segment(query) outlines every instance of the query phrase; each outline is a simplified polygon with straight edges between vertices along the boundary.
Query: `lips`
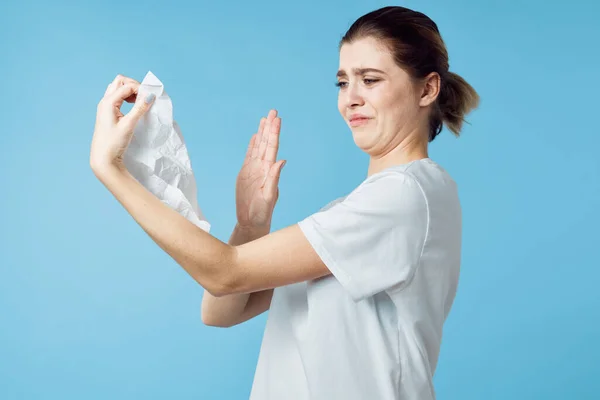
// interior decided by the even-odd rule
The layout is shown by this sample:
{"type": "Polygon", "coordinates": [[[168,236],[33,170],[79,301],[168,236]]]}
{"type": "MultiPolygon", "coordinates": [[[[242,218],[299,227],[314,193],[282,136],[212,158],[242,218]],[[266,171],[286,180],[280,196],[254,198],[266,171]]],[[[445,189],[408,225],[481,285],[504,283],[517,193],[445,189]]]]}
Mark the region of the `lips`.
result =
{"type": "Polygon", "coordinates": [[[353,127],[359,126],[367,124],[370,120],[372,118],[362,117],[352,117],[354,118],[350,119],[349,124],[353,127]]]}
{"type": "Polygon", "coordinates": [[[365,119],[369,119],[371,118],[364,115],[358,114],[354,114],[356,115],[352,115],[349,120],[351,122],[358,120],[365,119]]]}

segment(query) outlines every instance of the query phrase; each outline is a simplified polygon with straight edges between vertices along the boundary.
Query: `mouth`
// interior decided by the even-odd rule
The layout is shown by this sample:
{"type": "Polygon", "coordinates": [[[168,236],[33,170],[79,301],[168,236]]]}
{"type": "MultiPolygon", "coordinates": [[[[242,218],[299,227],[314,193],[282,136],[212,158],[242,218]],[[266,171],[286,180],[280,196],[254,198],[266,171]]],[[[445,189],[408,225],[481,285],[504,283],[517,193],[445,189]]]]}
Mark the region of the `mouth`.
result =
{"type": "Polygon", "coordinates": [[[362,118],[355,118],[350,120],[349,123],[352,127],[361,126],[368,124],[371,119],[372,118],[364,118],[360,117],[362,118]]]}

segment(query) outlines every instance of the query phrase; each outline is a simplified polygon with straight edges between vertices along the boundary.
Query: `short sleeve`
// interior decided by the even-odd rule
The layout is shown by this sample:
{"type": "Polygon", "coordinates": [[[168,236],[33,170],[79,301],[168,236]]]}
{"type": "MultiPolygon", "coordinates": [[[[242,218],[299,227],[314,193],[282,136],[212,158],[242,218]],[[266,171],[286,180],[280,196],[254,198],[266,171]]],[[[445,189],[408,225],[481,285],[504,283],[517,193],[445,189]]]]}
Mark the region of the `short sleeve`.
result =
{"type": "Polygon", "coordinates": [[[426,199],[417,181],[411,176],[403,172],[391,170],[382,172],[368,178],[342,201],[325,208],[299,222],[298,225],[318,255],[355,302],[383,291],[397,289],[410,281],[419,263],[428,229],[428,211],[426,199]]]}

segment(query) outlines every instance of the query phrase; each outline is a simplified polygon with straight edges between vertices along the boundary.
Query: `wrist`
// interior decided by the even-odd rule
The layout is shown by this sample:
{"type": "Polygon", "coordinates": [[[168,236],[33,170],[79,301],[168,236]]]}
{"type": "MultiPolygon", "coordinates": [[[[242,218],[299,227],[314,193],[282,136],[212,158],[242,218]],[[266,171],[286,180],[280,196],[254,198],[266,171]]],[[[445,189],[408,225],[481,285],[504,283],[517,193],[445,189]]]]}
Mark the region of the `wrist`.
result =
{"type": "Polygon", "coordinates": [[[244,234],[246,236],[254,238],[262,237],[270,232],[270,223],[262,225],[247,225],[249,226],[242,225],[237,221],[234,229],[239,232],[244,234]]]}
{"type": "Polygon", "coordinates": [[[270,226],[244,226],[236,223],[228,243],[233,246],[241,245],[258,239],[266,235],[270,232],[270,226]]]}
{"type": "Polygon", "coordinates": [[[114,162],[107,162],[91,161],[90,166],[92,170],[97,177],[101,179],[103,177],[107,175],[115,174],[120,174],[125,173],[126,169],[122,163],[114,162]]]}

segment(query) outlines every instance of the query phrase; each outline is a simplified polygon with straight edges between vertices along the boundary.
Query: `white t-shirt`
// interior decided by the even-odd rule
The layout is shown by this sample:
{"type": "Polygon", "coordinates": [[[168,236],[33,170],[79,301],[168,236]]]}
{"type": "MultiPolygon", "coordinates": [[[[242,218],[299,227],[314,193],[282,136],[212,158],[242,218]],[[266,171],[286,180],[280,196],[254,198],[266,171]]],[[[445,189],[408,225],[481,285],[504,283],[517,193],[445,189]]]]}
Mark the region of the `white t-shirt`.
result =
{"type": "Polygon", "coordinates": [[[299,222],[300,228],[332,274],[322,278],[276,288],[272,299],[251,393],[250,400],[425,400],[436,399],[432,381],[440,349],[443,325],[454,299],[459,277],[461,246],[461,209],[455,182],[446,171],[430,159],[426,158],[386,169],[367,178],[349,194],[330,203],[318,212],[299,222]]]}

